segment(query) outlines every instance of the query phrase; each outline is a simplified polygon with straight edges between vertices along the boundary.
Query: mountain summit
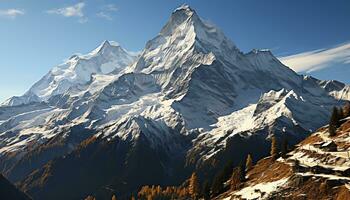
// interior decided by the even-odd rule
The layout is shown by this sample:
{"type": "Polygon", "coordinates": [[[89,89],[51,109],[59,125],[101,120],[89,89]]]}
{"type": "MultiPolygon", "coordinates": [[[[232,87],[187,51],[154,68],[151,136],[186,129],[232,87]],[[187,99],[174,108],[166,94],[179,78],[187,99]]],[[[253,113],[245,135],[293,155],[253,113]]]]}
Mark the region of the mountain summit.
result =
{"type": "Polygon", "coordinates": [[[37,199],[80,199],[92,192],[101,195],[112,191],[105,188],[112,188],[118,195],[125,195],[145,184],[176,184],[183,181],[190,171],[195,169],[199,174],[206,173],[212,174],[224,165],[224,161],[231,157],[236,165],[249,152],[255,159],[268,155],[271,135],[275,135],[278,139],[287,138],[292,145],[303,139],[312,131],[328,122],[331,108],[346,99],[347,95],[336,95],[341,89],[335,91],[324,87],[322,81],[308,77],[301,76],[282,64],[270,51],[257,50],[244,54],[217,28],[201,19],[193,9],[185,5],[173,11],[169,20],[156,37],[148,41],[144,49],[138,57],[133,57],[119,46],[106,42],[90,54],[83,56],[74,56],[63,64],[56,67],[30,89],[23,97],[30,96],[35,100],[23,100],[0,107],[0,169],[13,181],[20,181],[21,188],[37,199]]]}
{"type": "Polygon", "coordinates": [[[134,61],[136,57],[121,47],[118,43],[114,42],[104,41],[102,44],[90,53],[86,55],[73,55],[64,63],[54,68],[40,80],[31,87],[27,93],[20,97],[13,97],[4,102],[2,105],[12,106],[34,102],[46,101],[51,97],[68,92],[73,93],[83,92],[93,79],[93,76],[103,75],[107,75],[111,73],[115,74],[119,72],[134,61]]]}
{"type": "Polygon", "coordinates": [[[159,33],[158,36],[148,42],[142,54],[142,58],[136,64],[134,69],[138,71],[142,70],[145,72],[149,72],[155,70],[159,71],[161,66],[167,71],[171,65],[173,69],[177,67],[174,62],[182,62],[176,60],[181,57],[183,61],[188,53],[199,53],[206,54],[213,53],[218,55],[216,56],[224,56],[229,60],[233,59],[232,55],[228,55],[228,52],[237,51],[237,49],[233,43],[217,28],[215,26],[201,20],[194,10],[187,5],[184,5],[174,11],[169,20],[159,33]],[[149,58],[153,58],[153,61],[147,62],[149,58]]]}

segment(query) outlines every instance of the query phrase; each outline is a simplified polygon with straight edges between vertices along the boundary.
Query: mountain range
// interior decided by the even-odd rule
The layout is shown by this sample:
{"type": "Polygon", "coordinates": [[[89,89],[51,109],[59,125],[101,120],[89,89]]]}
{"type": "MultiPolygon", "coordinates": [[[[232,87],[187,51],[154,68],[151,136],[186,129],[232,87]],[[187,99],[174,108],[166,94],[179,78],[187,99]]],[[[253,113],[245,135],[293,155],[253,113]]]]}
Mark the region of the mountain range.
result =
{"type": "Polygon", "coordinates": [[[202,176],[212,177],[230,158],[236,165],[249,153],[257,160],[269,154],[271,136],[274,135],[278,140],[287,139],[292,144],[299,142],[328,122],[332,107],[350,99],[350,86],[337,81],[324,81],[308,76],[300,75],[284,65],[268,50],[253,50],[248,53],[241,52],[231,40],[217,27],[200,18],[196,12],[186,4],[175,10],[157,36],[148,41],[142,52],[138,55],[130,53],[115,42],[104,41],[97,49],[86,55],[74,55],[61,65],[55,67],[23,95],[6,100],[0,107],[0,171],[10,180],[35,199],[81,199],[92,194],[102,199],[109,199],[112,194],[124,198],[144,185],[162,185],[181,184],[194,169],[202,176]]]}

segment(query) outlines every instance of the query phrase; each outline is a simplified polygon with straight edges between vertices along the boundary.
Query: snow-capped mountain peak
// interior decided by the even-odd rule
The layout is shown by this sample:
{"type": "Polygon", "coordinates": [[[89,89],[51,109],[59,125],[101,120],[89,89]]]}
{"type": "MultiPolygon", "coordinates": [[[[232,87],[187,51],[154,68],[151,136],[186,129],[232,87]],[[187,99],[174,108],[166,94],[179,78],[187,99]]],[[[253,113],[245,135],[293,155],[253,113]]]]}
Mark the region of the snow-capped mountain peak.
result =
{"type": "MultiPolygon", "coordinates": [[[[113,50],[115,54],[116,53],[118,49],[119,53],[129,53],[126,50],[121,47],[119,43],[112,41],[105,40],[104,42],[103,42],[95,49],[90,53],[85,56],[97,56],[103,54],[107,54],[111,52],[113,50]]],[[[83,55],[82,57],[84,57],[83,55]]]]}
{"type": "Polygon", "coordinates": [[[155,75],[157,81],[164,90],[164,92],[178,97],[186,93],[187,87],[191,79],[191,75],[199,66],[209,65],[218,60],[224,63],[235,63],[238,57],[243,55],[236,47],[232,41],[226,37],[220,29],[213,25],[202,20],[193,9],[186,5],[184,5],[174,11],[170,17],[169,21],[165,25],[157,36],[151,40],[147,42],[145,48],[139,58],[127,71],[132,72],[151,74],[155,75]]]}
{"type": "Polygon", "coordinates": [[[187,11],[196,12],[187,4],[182,4],[182,5],[174,10],[173,13],[179,11],[187,11]]]}
{"type": "Polygon", "coordinates": [[[160,32],[160,34],[165,36],[168,35],[172,34],[175,30],[175,29],[179,28],[182,24],[187,23],[199,23],[200,21],[198,16],[195,12],[195,11],[191,9],[188,5],[184,5],[174,10],[168,22],[162,29],[160,32]]]}
{"type": "Polygon", "coordinates": [[[214,25],[200,18],[195,11],[189,6],[185,4],[175,10],[172,14],[167,24],[161,29],[160,35],[165,37],[170,36],[174,37],[175,35],[179,40],[187,35],[191,38],[192,46],[196,42],[197,47],[200,48],[206,52],[210,52],[223,53],[218,50],[223,47],[227,47],[232,49],[236,49],[236,48],[232,41],[227,38],[226,37],[221,30],[214,25]]]}
{"type": "Polygon", "coordinates": [[[116,74],[121,71],[135,60],[136,56],[130,53],[115,42],[104,41],[101,45],[91,52],[85,55],[73,55],[64,63],[55,67],[39,81],[32,86],[26,94],[20,97],[13,97],[4,102],[2,105],[19,105],[21,104],[39,101],[45,101],[53,96],[66,93],[68,90],[72,90],[76,93],[87,87],[91,83],[93,75],[107,75],[111,73],[116,74]]]}

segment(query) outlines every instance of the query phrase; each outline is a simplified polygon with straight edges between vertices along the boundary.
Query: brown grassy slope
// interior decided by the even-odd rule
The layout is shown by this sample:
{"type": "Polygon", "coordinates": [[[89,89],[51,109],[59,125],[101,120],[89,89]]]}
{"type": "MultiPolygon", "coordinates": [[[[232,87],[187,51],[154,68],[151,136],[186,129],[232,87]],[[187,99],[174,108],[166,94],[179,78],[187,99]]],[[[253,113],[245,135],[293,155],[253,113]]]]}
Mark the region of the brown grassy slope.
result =
{"type": "MultiPolygon", "coordinates": [[[[273,199],[302,200],[306,199],[329,200],[341,200],[350,199],[350,184],[342,181],[329,179],[327,178],[311,175],[300,175],[299,172],[293,170],[290,164],[291,159],[286,158],[286,160],[281,159],[277,160],[272,160],[270,156],[261,160],[247,173],[248,177],[247,181],[243,183],[241,188],[250,187],[260,183],[266,183],[280,180],[284,178],[289,178],[288,182],[276,191],[270,194],[268,197],[264,196],[265,199],[273,199]]],[[[334,156],[329,153],[319,154],[311,150],[301,148],[301,146],[308,145],[312,145],[324,141],[324,138],[332,139],[337,145],[338,149],[350,149],[350,143],[348,138],[350,137],[350,120],[349,120],[342,123],[342,125],[338,129],[335,136],[331,137],[321,135],[323,134],[327,134],[327,127],[323,127],[319,129],[317,134],[313,134],[297,145],[297,149],[289,154],[289,158],[296,152],[304,152],[309,157],[326,162],[328,160],[333,160],[334,156]]],[[[215,199],[223,199],[229,197],[232,199],[240,199],[240,197],[233,194],[241,189],[235,190],[237,191],[230,190],[219,196],[215,199]]]]}

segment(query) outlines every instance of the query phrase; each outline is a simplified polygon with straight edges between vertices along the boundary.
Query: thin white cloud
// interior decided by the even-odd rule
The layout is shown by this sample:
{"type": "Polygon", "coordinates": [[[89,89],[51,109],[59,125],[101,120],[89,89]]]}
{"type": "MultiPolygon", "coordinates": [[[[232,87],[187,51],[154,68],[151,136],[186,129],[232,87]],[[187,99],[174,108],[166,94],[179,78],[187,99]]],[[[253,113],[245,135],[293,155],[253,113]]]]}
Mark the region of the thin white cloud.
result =
{"type": "Polygon", "coordinates": [[[97,15],[98,17],[108,20],[113,20],[113,19],[110,14],[106,13],[102,11],[100,12],[98,12],[97,15]]]}
{"type": "Polygon", "coordinates": [[[56,9],[48,10],[47,13],[52,14],[63,15],[61,16],[68,17],[78,17],[83,18],[84,16],[83,8],[85,7],[85,3],[81,2],[74,5],[66,7],[56,9]]]}
{"type": "Polygon", "coordinates": [[[117,12],[118,11],[118,7],[116,5],[112,4],[108,4],[103,6],[102,5],[100,12],[99,12],[96,14],[98,18],[99,17],[107,20],[113,20],[113,16],[112,18],[113,13],[117,12]]]}
{"type": "Polygon", "coordinates": [[[334,66],[337,64],[350,64],[350,42],[344,44],[338,45],[332,48],[326,49],[320,49],[297,54],[283,57],[279,58],[281,62],[292,69],[297,72],[307,72],[307,73],[334,66]]]}
{"type": "Polygon", "coordinates": [[[24,10],[14,9],[8,9],[6,10],[0,10],[0,17],[4,17],[14,19],[19,16],[22,15],[26,14],[25,13],[24,10]]]}

